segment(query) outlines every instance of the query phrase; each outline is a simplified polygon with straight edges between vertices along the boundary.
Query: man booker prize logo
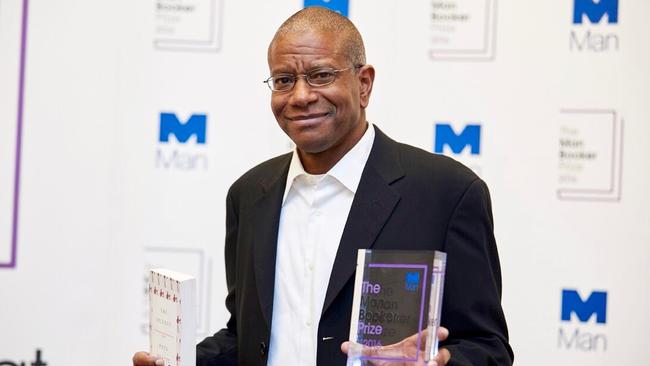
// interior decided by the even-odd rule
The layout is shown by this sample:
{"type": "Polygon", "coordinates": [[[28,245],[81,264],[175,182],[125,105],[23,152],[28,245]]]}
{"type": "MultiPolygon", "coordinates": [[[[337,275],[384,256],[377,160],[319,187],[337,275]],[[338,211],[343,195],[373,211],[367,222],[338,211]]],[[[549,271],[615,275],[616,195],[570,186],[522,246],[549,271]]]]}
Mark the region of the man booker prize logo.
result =
{"type": "Polygon", "coordinates": [[[431,27],[429,56],[432,60],[451,61],[490,61],[495,58],[496,36],[497,0],[431,0],[431,11],[430,15],[431,27]]]}
{"type": "Polygon", "coordinates": [[[200,52],[218,52],[221,47],[221,29],[223,0],[155,0],[154,15],[155,15],[153,47],[158,50],[200,52]]]}
{"type": "Polygon", "coordinates": [[[622,182],[624,121],[617,111],[605,109],[562,109],[560,112],[558,164],[558,184],[557,195],[559,200],[602,201],[618,202],[621,200],[622,182]]]}

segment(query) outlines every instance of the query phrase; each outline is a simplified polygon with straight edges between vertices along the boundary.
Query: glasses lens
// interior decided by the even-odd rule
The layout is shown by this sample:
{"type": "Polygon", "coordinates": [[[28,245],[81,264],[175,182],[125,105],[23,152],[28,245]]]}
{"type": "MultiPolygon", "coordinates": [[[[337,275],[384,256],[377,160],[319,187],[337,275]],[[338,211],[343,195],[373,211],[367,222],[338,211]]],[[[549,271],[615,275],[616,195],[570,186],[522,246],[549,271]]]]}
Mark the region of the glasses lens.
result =
{"type": "Polygon", "coordinates": [[[331,83],[335,80],[336,76],[335,70],[331,69],[318,69],[320,70],[315,70],[311,72],[307,75],[307,79],[310,84],[316,86],[321,86],[326,85],[331,83]]]}
{"type": "Polygon", "coordinates": [[[272,90],[277,91],[284,91],[292,89],[295,82],[294,76],[290,75],[278,75],[272,77],[270,81],[271,83],[272,90]]]}

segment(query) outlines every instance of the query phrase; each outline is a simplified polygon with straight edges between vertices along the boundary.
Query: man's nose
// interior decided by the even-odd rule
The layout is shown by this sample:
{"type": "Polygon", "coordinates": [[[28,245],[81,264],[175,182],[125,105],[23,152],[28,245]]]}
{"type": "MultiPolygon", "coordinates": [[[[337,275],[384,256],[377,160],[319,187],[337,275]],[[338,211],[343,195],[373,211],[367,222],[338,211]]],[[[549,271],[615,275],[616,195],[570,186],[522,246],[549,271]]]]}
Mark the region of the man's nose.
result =
{"type": "Polygon", "coordinates": [[[303,76],[296,79],[294,87],[292,91],[291,102],[296,105],[303,106],[307,105],[312,102],[317,101],[318,97],[314,91],[312,86],[308,84],[307,79],[303,76]]]}

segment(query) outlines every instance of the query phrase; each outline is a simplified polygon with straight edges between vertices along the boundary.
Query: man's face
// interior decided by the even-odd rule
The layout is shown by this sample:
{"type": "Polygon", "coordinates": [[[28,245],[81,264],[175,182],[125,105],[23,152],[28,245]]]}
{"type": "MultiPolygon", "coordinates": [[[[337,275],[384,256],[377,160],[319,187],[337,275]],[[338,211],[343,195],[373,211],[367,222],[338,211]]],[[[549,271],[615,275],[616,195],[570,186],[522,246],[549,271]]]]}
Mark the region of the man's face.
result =
{"type": "MultiPolygon", "coordinates": [[[[297,80],[292,90],[285,92],[272,92],[271,108],[279,125],[303,153],[317,154],[327,152],[337,155],[339,159],[354,145],[363,134],[366,127],[364,109],[367,105],[372,82],[361,76],[368,71],[353,69],[339,73],[333,83],[325,86],[311,87],[303,77],[297,80]]],[[[276,39],[269,52],[269,64],[271,75],[283,73],[298,74],[305,74],[315,69],[324,68],[342,69],[353,67],[348,56],[340,52],[339,41],[336,35],[313,32],[284,34],[276,39]]]]}

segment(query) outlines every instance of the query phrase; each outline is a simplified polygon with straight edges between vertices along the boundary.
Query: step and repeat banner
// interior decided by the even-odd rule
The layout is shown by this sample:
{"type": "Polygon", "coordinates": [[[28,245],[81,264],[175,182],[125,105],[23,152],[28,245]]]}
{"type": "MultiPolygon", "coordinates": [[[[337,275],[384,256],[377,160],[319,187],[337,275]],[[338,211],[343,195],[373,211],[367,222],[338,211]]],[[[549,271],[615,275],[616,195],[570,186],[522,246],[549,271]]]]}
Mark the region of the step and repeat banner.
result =
{"type": "Polygon", "coordinates": [[[450,155],[475,171],[490,186],[503,276],[503,302],[517,365],[577,365],[646,364],[650,354],[650,318],[645,314],[650,307],[650,142],[650,2],[643,0],[424,0],[402,1],[350,0],[196,0],[88,1],[0,0],[0,365],[128,365],[134,351],[148,349],[147,269],[157,265],[197,276],[199,338],[221,329],[226,322],[223,247],[226,191],[232,182],[253,165],[293,148],[277,125],[270,110],[270,91],[261,81],[269,76],[265,53],[276,28],[290,15],[304,6],[325,5],[352,19],[365,39],[368,61],[378,72],[367,118],[393,138],[434,153],[450,155]]]}

